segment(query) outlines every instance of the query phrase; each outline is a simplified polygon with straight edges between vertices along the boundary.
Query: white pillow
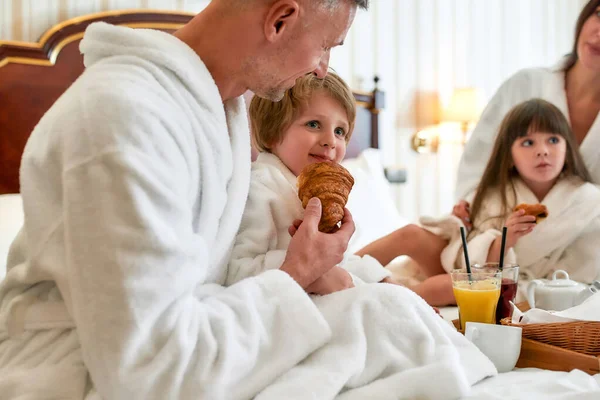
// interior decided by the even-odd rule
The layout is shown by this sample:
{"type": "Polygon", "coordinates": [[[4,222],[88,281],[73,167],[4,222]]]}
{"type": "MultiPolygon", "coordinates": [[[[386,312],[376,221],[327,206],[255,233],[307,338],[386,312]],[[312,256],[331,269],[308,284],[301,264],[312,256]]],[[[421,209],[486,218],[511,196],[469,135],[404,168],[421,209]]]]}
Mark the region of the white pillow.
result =
{"type": "Polygon", "coordinates": [[[348,208],[352,214],[356,227],[356,231],[349,244],[349,250],[354,252],[377,239],[386,235],[410,223],[400,215],[392,197],[392,189],[385,176],[380,151],[376,149],[366,149],[356,158],[344,160],[341,164],[354,176],[355,183],[348,200],[348,208]]]}
{"type": "Polygon", "coordinates": [[[18,232],[21,228],[24,220],[24,216],[21,196],[18,194],[5,194],[0,196],[0,280],[6,275],[6,264],[9,248],[18,232]]]}

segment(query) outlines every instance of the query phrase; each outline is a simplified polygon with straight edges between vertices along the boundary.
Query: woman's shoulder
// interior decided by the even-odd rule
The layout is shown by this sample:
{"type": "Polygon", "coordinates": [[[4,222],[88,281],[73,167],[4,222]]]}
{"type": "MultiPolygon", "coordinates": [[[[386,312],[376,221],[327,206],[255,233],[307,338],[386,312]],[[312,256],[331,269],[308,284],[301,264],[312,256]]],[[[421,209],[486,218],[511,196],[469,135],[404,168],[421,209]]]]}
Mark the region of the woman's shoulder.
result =
{"type": "Polygon", "coordinates": [[[560,74],[554,68],[542,67],[535,67],[533,68],[524,68],[516,72],[506,80],[502,86],[507,87],[516,87],[520,88],[527,87],[533,88],[551,79],[557,78],[560,74]]]}
{"type": "Polygon", "coordinates": [[[515,105],[521,102],[534,97],[541,97],[548,99],[547,91],[549,87],[565,87],[559,80],[564,79],[564,74],[554,68],[537,67],[535,68],[527,68],[519,70],[503,82],[498,89],[487,107],[489,115],[486,117],[482,116],[482,121],[486,118],[492,118],[494,122],[499,124],[501,118],[515,105]]]}

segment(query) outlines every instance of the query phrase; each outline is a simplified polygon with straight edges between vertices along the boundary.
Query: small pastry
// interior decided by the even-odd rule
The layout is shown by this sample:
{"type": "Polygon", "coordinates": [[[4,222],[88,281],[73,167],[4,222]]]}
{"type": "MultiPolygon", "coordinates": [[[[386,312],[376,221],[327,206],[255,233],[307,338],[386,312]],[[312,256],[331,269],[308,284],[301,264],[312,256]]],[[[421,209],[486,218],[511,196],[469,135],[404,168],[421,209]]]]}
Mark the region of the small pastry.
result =
{"type": "Polygon", "coordinates": [[[523,203],[518,205],[514,208],[514,212],[522,209],[525,211],[525,215],[532,215],[536,217],[535,223],[538,224],[543,220],[548,217],[548,211],[546,206],[542,204],[527,204],[523,203]]]}

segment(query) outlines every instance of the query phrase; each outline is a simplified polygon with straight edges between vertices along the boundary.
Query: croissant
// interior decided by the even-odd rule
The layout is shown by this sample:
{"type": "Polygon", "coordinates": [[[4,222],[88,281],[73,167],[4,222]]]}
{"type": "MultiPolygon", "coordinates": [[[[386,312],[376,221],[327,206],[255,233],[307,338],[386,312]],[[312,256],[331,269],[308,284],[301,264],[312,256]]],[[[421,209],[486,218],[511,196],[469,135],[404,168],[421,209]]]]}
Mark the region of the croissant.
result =
{"type": "Polygon", "coordinates": [[[527,204],[523,203],[518,205],[514,208],[514,212],[522,209],[525,211],[525,215],[532,215],[536,217],[536,224],[540,223],[543,220],[548,217],[548,211],[546,206],[542,204],[527,204]]]}
{"type": "Polygon", "coordinates": [[[354,179],[350,173],[342,166],[336,163],[330,162],[322,162],[310,164],[303,169],[298,177],[298,196],[302,203],[303,208],[306,208],[308,201],[313,197],[318,197],[322,205],[322,214],[319,225],[319,231],[327,233],[332,232],[339,222],[343,219],[344,213],[344,208],[347,202],[349,194],[354,184],[354,179]]]}

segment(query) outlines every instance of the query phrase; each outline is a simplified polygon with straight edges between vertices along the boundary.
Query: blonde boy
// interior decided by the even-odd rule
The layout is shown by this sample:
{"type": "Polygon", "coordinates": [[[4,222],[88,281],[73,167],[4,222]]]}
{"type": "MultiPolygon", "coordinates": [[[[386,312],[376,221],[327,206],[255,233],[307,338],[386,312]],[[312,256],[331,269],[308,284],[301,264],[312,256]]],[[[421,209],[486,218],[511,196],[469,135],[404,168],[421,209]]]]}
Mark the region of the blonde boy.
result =
{"type": "MultiPolygon", "coordinates": [[[[297,194],[297,176],[306,165],[317,162],[340,162],[343,158],[354,127],[356,107],[353,95],[345,82],[331,71],[323,80],[311,74],[299,79],[294,87],[286,92],[282,101],[276,102],[254,97],[249,109],[254,145],[261,152],[253,164],[249,196],[238,235],[232,252],[226,284],[230,285],[240,280],[260,273],[266,270],[279,268],[283,264],[291,237],[303,216],[303,209],[297,194]]],[[[392,275],[379,262],[367,255],[361,257],[348,254],[340,265],[348,272],[353,281],[348,286],[361,282],[370,283],[379,282],[392,275]]],[[[318,284],[306,289],[311,293],[322,294],[318,284]]]]}

